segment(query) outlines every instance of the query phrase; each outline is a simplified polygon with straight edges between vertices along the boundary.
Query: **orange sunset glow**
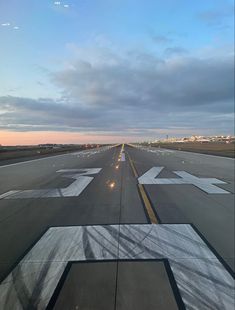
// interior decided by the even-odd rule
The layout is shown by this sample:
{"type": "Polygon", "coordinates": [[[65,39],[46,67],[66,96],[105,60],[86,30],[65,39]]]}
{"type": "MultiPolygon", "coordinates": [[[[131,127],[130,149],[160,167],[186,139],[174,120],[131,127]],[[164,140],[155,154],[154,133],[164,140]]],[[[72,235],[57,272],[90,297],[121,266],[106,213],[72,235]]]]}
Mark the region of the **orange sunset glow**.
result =
{"type": "Polygon", "coordinates": [[[123,136],[96,135],[68,132],[50,132],[46,131],[40,132],[18,132],[4,131],[0,131],[0,145],[34,145],[48,143],[67,144],[71,143],[72,144],[95,143],[118,143],[121,141],[127,142],[131,140],[131,138],[127,136],[123,137],[123,136]]]}

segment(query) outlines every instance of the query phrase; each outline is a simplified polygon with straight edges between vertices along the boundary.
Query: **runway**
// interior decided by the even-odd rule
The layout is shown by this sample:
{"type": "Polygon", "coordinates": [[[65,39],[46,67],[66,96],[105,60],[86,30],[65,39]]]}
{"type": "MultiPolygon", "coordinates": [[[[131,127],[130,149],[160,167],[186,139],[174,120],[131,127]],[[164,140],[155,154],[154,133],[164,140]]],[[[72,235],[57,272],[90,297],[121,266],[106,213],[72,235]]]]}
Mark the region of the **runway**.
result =
{"type": "Polygon", "coordinates": [[[0,309],[98,309],[234,309],[234,283],[232,275],[234,268],[234,159],[170,150],[119,145],[114,147],[107,147],[0,166],[0,301],[0,309]]]}

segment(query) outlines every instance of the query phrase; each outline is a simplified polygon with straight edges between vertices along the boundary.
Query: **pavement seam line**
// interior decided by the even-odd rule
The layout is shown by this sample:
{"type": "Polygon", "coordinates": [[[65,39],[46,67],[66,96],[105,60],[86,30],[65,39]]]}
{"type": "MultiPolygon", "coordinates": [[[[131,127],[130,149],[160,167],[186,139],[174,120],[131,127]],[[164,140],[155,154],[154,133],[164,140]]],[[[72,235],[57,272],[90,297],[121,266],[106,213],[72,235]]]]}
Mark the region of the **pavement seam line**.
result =
{"type": "MultiPolygon", "coordinates": [[[[114,307],[114,310],[118,309],[117,308],[117,300],[118,288],[118,284],[119,266],[119,260],[120,242],[120,225],[121,219],[122,205],[123,193],[122,195],[123,187],[123,165],[121,165],[121,170],[120,168],[121,175],[120,192],[120,207],[119,218],[118,231],[117,248],[117,254],[116,271],[115,289],[114,307]]],[[[123,149],[123,146],[122,147],[123,149]]]]}
{"type": "MultiPolygon", "coordinates": [[[[152,225],[153,224],[159,224],[159,223],[155,214],[152,206],[148,197],[146,193],[146,191],[143,185],[141,184],[137,184],[139,191],[139,193],[143,202],[145,208],[147,212],[149,219],[152,225]]],[[[128,158],[132,169],[135,177],[135,179],[136,177],[138,182],[138,176],[139,178],[137,171],[131,158],[128,152],[128,158]]]]}

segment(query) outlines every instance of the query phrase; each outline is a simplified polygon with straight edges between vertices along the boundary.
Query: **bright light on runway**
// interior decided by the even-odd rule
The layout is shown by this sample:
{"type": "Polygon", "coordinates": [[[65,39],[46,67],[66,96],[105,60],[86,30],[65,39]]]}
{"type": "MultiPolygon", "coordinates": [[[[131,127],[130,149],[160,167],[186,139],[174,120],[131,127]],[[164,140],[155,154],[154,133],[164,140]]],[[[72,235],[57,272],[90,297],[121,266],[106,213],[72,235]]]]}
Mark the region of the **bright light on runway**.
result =
{"type": "Polygon", "coordinates": [[[115,182],[111,182],[109,185],[109,186],[112,190],[115,186],[115,182]]]}

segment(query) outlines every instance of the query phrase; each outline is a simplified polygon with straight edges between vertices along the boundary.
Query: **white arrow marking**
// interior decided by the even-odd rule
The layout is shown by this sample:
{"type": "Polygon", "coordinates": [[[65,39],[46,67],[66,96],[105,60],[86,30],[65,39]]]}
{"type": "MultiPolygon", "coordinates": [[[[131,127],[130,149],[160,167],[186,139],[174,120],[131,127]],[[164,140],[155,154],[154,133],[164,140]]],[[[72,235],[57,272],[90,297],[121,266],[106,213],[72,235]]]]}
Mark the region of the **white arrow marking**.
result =
{"type": "Polygon", "coordinates": [[[29,308],[45,309],[69,261],[104,260],[130,259],[128,260],[163,259],[168,260],[186,309],[234,309],[234,282],[232,277],[191,226],[187,224],[137,225],[127,225],[84,226],[70,227],[54,227],[50,228],[0,285],[0,301],[3,309],[24,309],[29,308]]]}
{"type": "Polygon", "coordinates": [[[64,176],[76,180],[66,188],[45,189],[21,190],[13,190],[0,195],[0,199],[12,199],[33,198],[64,197],[70,197],[79,196],[81,193],[88,185],[93,179],[95,177],[86,176],[96,174],[100,172],[101,168],[87,168],[83,169],[63,169],[56,172],[65,173],[69,172],[71,174],[67,174],[64,176]]]}
{"type": "Polygon", "coordinates": [[[164,168],[165,167],[153,167],[140,177],[138,178],[138,182],[141,184],[156,184],[160,185],[181,184],[190,184],[195,186],[199,188],[209,194],[229,194],[229,192],[214,185],[215,184],[227,184],[227,183],[216,178],[199,178],[188,173],[184,171],[172,171],[179,176],[181,177],[179,178],[157,178],[157,177],[164,168]]]}

